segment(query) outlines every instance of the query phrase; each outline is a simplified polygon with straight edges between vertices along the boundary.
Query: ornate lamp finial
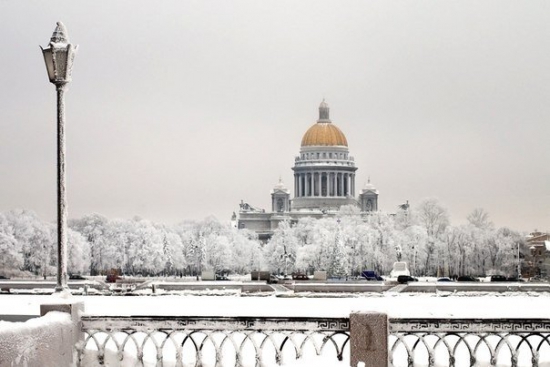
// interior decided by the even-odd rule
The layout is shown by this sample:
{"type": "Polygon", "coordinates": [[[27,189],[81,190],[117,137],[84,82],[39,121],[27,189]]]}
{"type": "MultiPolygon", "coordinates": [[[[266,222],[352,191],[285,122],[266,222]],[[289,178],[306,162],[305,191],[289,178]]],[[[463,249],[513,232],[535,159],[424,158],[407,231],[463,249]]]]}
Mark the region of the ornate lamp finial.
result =
{"type": "Polygon", "coordinates": [[[69,43],[69,39],[68,32],[66,28],[63,23],[59,21],[54,31],[50,40],[51,42],[60,43],[69,43]]]}

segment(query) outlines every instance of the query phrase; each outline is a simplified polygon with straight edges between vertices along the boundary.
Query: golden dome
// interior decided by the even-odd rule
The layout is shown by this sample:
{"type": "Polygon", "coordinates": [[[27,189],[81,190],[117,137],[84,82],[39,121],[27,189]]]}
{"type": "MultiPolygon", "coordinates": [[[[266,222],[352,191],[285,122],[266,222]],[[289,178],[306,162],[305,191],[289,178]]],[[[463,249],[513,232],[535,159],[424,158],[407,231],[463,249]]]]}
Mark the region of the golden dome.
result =
{"type": "Polygon", "coordinates": [[[302,139],[301,146],[348,146],[346,137],[338,127],[331,123],[329,116],[329,108],[324,98],[319,107],[319,119],[317,123],[308,129],[308,130],[304,135],[302,139]]]}
{"type": "Polygon", "coordinates": [[[310,127],[304,135],[301,142],[301,146],[348,146],[346,137],[343,133],[338,127],[333,124],[329,122],[318,122],[310,127]]]}

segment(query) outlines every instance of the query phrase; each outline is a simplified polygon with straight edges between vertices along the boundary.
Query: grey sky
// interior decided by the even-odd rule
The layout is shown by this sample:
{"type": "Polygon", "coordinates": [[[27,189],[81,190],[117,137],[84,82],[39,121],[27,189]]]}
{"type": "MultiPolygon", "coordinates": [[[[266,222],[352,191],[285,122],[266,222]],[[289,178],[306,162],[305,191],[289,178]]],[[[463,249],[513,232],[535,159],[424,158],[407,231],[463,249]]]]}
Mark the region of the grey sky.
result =
{"type": "Polygon", "coordinates": [[[347,135],[350,151],[356,161],[358,191],[369,177],[380,191],[379,208],[391,212],[407,199],[414,205],[424,197],[437,197],[449,209],[454,224],[460,224],[475,207],[486,208],[495,224],[521,230],[550,230],[550,3],[546,1],[196,1],[0,1],[0,209],[23,208],[35,210],[45,220],[55,220],[56,180],[55,89],[48,81],[39,45],[46,46],[58,20],[66,24],[72,43],[80,45],[66,101],[69,217],[97,212],[112,218],[138,216],[168,223],[214,215],[226,221],[242,199],[256,206],[270,209],[270,191],[280,176],[290,189],[293,185],[292,167],[303,134],[317,119],[317,107],[324,96],[331,107],[331,119],[347,135]]]}

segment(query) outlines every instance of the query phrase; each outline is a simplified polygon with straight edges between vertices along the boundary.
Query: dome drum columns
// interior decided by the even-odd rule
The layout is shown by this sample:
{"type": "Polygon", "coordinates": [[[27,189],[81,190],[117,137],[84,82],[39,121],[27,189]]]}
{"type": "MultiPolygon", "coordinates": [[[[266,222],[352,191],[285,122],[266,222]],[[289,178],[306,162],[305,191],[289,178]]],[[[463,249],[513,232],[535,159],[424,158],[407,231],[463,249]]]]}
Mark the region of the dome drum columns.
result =
{"type": "Polygon", "coordinates": [[[295,175],[295,188],[294,186],[295,197],[344,197],[355,196],[355,173],[331,171],[327,170],[321,170],[323,171],[303,172],[296,172],[295,175]]]}

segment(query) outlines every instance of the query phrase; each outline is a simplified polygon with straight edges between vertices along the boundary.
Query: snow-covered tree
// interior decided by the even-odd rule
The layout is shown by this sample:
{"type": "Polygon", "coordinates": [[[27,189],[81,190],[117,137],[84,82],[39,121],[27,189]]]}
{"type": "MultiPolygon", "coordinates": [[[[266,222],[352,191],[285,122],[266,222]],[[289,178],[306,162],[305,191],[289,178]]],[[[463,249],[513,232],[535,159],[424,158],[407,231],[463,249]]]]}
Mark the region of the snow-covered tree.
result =
{"type": "MultiPolygon", "coordinates": [[[[67,269],[69,274],[81,274],[86,272],[89,270],[90,254],[89,244],[81,234],[73,230],[69,229],[67,233],[67,269]]],[[[57,261],[56,254],[55,255],[55,261],[57,261]]]]}
{"type": "Polygon", "coordinates": [[[298,242],[293,229],[288,221],[282,221],[274,232],[274,234],[268,243],[264,248],[264,259],[266,264],[271,271],[279,273],[290,273],[294,271],[297,256],[298,242]]]}
{"type": "Polygon", "coordinates": [[[110,246],[106,238],[105,234],[107,230],[108,219],[105,217],[98,214],[90,214],[78,219],[70,221],[69,224],[70,228],[78,232],[88,241],[90,248],[90,275],[96,275],[111,268],[112,264],[111,260],[114,256],[112,246],[110,246]]]}
{"type": "Polygon", "coordinates": [[[336,232],[333,246],[329,249],[328,264],[327,271],[330,276],[337,277],[342,277],[348,275],[349,268],[344,243],[340,226],[338,225],[336,232]]]}
{"type": "Polygon", "coordinates": [[[416,208],[415,215],[420,225],[421,225],[425,228],[427,233],[430,238],[437,238],[444,233],[445,228],[449,225],[449,215],[447,209],[442,206],[436,198],[429,198],[420,202],[416,208]]]}
{"type": "Polygon", "coordinates": [[[6,217],[3,213],[0,213],[0,268],[6,275],[10,275],[13,273],[18,271],[23,268],[24,262],[22,243],[15,238],[11,226],[6,217]]]}

